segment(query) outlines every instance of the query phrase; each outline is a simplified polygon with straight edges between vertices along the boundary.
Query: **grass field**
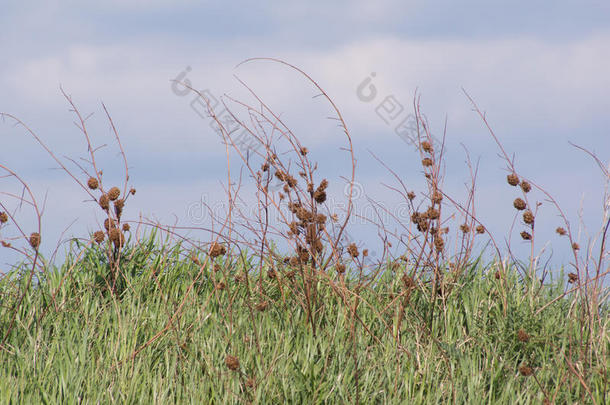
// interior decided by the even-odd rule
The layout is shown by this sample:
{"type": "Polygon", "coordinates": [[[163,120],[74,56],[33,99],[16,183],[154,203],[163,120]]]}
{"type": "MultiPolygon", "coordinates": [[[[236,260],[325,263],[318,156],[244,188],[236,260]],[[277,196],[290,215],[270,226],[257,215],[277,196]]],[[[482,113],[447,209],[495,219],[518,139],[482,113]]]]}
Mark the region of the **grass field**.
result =
{"type": "MultiPolygon", "coordinates": [[[[13,327],[0,352],[0,402],[5,403],[355,403],[357,398],[363,403],[540,403],[545,400],[556,403],[608,403],[608,350],[608,308],[603,309],[601,322],[584,326],[580,321],[582,308],[567,299],[550,302],[565,290],[562,281],[541,286],[521,279],[512,271],[496,276],[502,267],[491,263],[470,265],[465,277],[436,299],[437,307],[430,306],[429,290],[424,284],[405,285],[399,276],[403,269],[387,270],[375,285],[359,292],[359,298],[348,295],[355,285],[347,276],[336,292],[321,282],[313,329],[301,305],[303,280],[298,273],[289,281],[285,268],[263,279],[265,295],[254,295],[243,277],[243,265],[219,260],[216,272],[205,266],[189,294],[189,286],[201,269],[183,248],[166,246],[153,240],[123,254],[127,255],[122,267],[125,277],[115,296],[103,287],[108,266],[104,250],[96,246],[87,249],[78,260],[68,260],[63,268],[44,274],[26,294],[13,327]],[[165,334],[135,355],[136,351],[163,328],[184,301],[183,310],[175,317],[165,334]],[[571,371],[572,367],[582,372],[586,385],[571,371]],[[590,342],[583,357],[582,341],[590,342]],[[351,309],[357,300],[357,321],[351,309]],[[234,356],[239,364],[232,364],[228,356],[234,356]],[[407,299],[408,305],[394,305],[407,299]]],[[[17,272],[1,279],[0,331],[6,331],[16,297],[8,293],[26,278],[17,272]]],[[[257,277],[250,273],[250,284],[257,277]]]]}

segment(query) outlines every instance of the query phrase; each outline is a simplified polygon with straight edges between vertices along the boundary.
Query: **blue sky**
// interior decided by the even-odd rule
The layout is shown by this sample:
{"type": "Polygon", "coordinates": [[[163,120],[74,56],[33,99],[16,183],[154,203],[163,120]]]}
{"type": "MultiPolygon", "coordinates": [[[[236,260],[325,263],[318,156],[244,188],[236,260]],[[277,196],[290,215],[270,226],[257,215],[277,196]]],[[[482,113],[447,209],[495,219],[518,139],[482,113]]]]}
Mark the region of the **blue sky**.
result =
{"type": "MultiPolygon", "coordinates": [[[[463,145],[480,164],[478,213],[500,241],[505,238],[513,220],[511,205],[515,192],[504,183],[506,172],[494,144],[463,93],[462,87],[477,101],[523,174],[547,188],[559,201],[578,230],[579,209],[590,236],[598,230],[604,193],[603,178],[591,159],[569,145],[568,140],[592,149],[607,165],[610,146],[610,6],[608,2],[557,1],[553,2],[483,1],[443,2],[403,1],[267,2],[151,1],[119,0],[100,3],[71,1],[15,2],[4,4],[0,16],[0,111],[13,114],[25,121],[60,155],[83,157],[87,151],[58,88],[61,84],[84,113],[94,113],[90,126],[97,142],[111,144],[110,132],[99,103],[105,102],[120,132],[130,162],[131,182],[139,191],[125,214],[137,219],[138,214],[172,223],[195,224],[188,214],[201,198],[212,203],[223,200],[224,147],[208,124],[189,107],[190,97],[177,97],[171,90],[169,82],[189,65],[189,78],[196,87],[220,94],[245,96],[233,75],[242,78],[284,116],[328,176],[338,196],[344,188],[338,175],[348,173],[343,161],[335,158],[341,133],[327,117],[329,110],[302,79],[283,67],[261,62],[234,68],[244,58],[263,56],[277,57],[301,67],[321,84],[340,108],[352,134],[358,159],[357,180],[369,197],[394,208],[400,201],[380,183],[392,183],[388,174],[371,156],[371,151],[398,172],[410,188],[423,191],[417,155],[374,112],[379,99],[392,95],[409,110],[416,90],[435,134],[440,134],[447,119],[447,190],[461,197],[468,177],[463,145]],[[379,98],[369,104],[357,98],[356,87],[374,71],[379,98]]],[[[22,132],[6,122],[0,125],[0,162],[21,174],[46,204],[43,226],[51,250],[67,224],[75,221],[67,234],[83,237],[103,219],[92,204],[81,204],[87,198],[22,132]]],[[[557,264],[569,260],[566,244],[552,234],[558,223],[555,212],[541,196],[535,196],[542,202],[537,249],[552,249],[557,264]]],[[[361,244],[375,246],[375,231],[355,223],[353,235],[361,244]]],[[[115,151],[111,146],[106,156],[106,179],[120,181],[115,151]]],[[[512,243],[521,245],[517,234],[512,243]]]]}

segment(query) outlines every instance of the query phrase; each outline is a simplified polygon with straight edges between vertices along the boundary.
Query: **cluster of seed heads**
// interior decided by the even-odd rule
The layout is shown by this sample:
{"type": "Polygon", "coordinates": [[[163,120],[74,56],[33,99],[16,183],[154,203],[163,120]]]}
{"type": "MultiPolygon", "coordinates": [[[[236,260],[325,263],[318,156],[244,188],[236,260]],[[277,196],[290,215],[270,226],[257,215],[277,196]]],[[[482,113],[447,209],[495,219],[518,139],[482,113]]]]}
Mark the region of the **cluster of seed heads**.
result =
{"type": "Polygon", "coordinates": [[[216,242],[213,242],[210,248],[209,253],[210,257],[215,258],[219,256],[223,256],[226,252],[226,250],[225,246],[220,244],[216,242]]]}
{"type": "Polygon", "coordinates": [[[239,359],[238,357],[230,355],[225,356],[225,364],[228,369],[232,371],[234,371],[238,370],[240,366],[239,359]]]}
{"type": "MultiPolygon", "coordinates": [[[[110,205],[112,201],[116,220],[109,216],[105,219],[104,224],[105,232],[101,230],[95,231],[92,238],[94,242],[99,244],[103,243],[107,236],[109,241],[113,244],[115,248],[119,248],[123,246],[125,242],[124,232],[128,232],[130,228],[129,224],[125,223],[118,227],[117,220],[119,223],[125,206],[125,199],[120,199],[121,192],[119,188],[115,186],[109,189],[106,193],[102,193],[98,200],[99,206],[109,215],[110,205]]],[[[96,190],[100,188],[100,182],[98,178],[90,176],[86,183],[90,190],[96,190]]],[[[135,188],[130,188],[129,194],[134,195],[136,191],[135,188]]]]}

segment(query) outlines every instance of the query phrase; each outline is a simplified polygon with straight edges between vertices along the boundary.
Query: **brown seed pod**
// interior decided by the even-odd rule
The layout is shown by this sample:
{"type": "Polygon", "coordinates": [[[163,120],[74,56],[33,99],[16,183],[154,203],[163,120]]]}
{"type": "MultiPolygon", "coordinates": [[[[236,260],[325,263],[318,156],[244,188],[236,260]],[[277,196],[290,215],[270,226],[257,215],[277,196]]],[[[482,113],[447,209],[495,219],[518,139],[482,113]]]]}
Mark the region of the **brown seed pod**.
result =
{"type": "Polygon", "coordinates": [[[433,160],[430,158],[427,157],[422,160],[422,165],[425,167],[429,167],[433,165],[433,160]]]}
{"type": "Polygon", "coordinates": [[[527,376],[531,376],[533,373],[533,369],[530,367],[525,365],[521,365],[518,370],[521,375],[527,377],[527,376]]]}
{"type": "Polygon", "coordinates": [[[302,156],[306,156],[308,153],[308,149],[305,147],[301,147],[300,149],[300,153],[302,156]]]}
{"type": "Polygon", "coordinates": [[[131,195],[135,195],[136,191],[136,190],[135,188],[131,188],[129,192],[130,192],[131,195]]]}
{"type": "Polygon", "coordinates": [[[516,198],[513,203],[513,206],[518,210],[523,210],[526,208],[526,204],[525,201],[520,198],[516,198]]]}
{"type": "Polygon", "coordinates": [[[507,176],[507,181],[509,185],[513,186],[517,186],[519,183],[519,179],[517,175],[518,174],[512,173],[508,175],[507,176]]]}
{"type": "Polygon", "coordinates": [[[199,259],[195,253],[194,252],[191,256],[191,260],[194,264],[199,265],[201,265],[201,263],[199,259]]]}
{"type": "Polygon", "coordinates": [[[114,206],[115,212],[118,218],[120,218],[123,210],[124,206],[125,203],[123,199],[119,199],[119,200],[114,201],[114,206]]]}
{"type": "Polygon", "coordinates": [[[327,197],[326,192],[323,190],[322,190],[319,189],[314,192],[314,196],[313,196],[316,202],[321,204],[325,202],[327,197]]]}
{"type": "Polygon", "coordinates": [[[580,249],[580,247],[578,243],[574,242],[572,245],[573,250],[575,250],[576,251],[580,249]]]}
{"type": "Polygon", "coordinates": [[[421,142],[421,146],[424,151],[430,153],[433,151],[433,148],[430,142],[426,141],[422,141],[424,142],[421,142]]]}
{"type": "Polygon", "coordinates": [[[530,183],[524,180],[520,183],[520,186],[523,192],[528,193],[530,190],[531,192],[531,187],[530,183]]]}
{"type": "Polygon", "coordinates": [[[368,249],[364,249],[362,253],[363,255],[363,257],[366,257],[370,254],[369,253],[368,249]]]}
{"type": "Polygon", "coordinates": [[[534,222],[534,217],[533,213],[529,210],[528,210],[523,213],[523,221],[527,224],[528,224],[532,225],[534,222]]]}
{"type": "Polygon", "coordinates": [[[359,257],[358,256],[359,254],[358,249],[355,243],[352,243],[348,245],[347,250],[348,254],[353,258],[359,257]]]}
{"type": "Polygon", "coordinates": [[[436,247],[437,252],[441,252],[443,250],[444,246],[444,241],[441,236],[437,236],[434,241],[435,249],[436,247]]]}
{"type": "Polygon", "coordinates": [[[267,271],[267,275],[269,278],[270,279],[275,279],[277,278],[277,274],[275,270],[271,269],[267,271]]]}
{"type": "Polygon", "coordinates": [[[338,264],[335,266],[337,273],[341,274],[345,273],[346,269],[346,266],[343,264],[338,264]]]}
{"type": "Polygon", "coordinates": [[[402,281],[405,288],[406,289],[410,289],[415,287],[416,285],[414,279],[405,273],[402,277],[402,281]]]}
{"type": "Polygon", "coordinates": [[[440,215],[439,211],[432,207],[429,207],[426,213],[428,219],[433,220],[438,219],[440,215]]]}
{"type": "Polygon", "coordinates": [[[286,180],[287,184],[290,188],[294,188],[297,184],[297,180],[293,177],[292,176],[288,176],[286,180]]]}
{"type": "Polygon", "coordinates": [[[262,302],[258,302],[255,306],[255,309],[258,311],[262,312],[266,310],[268,306],[269,305],[267,301],[260,301],[262,302]]]}
{"type": "Polygon", "coordinates": [[[225,359],[225,364],[227,368],[233,371],[235,371],[239,369],[240,365],[238,357],[229,355],[227,355],[225,359]]]}
{"type": "Polygon", "coordinates": [[[226,286],[227,285],[223,282],[218,282],[216,285],[216,287],[217,289],[223,291],[221,290],[225,290],[226,286]]]}
{"type": "Polygon", "coordinates": [[[569,273],[568,276],[568,283],[572,284],[578,281],[578,275],[575,273],[569,273]]]}
{"type": "Polygon", "coordinates": [[[120,230],[116,228],[111,228],[108,233],[109,240],[113,243],[115,247],[119,247],[124,245],[124,236],[120,230]]]}
{"type": "Polygon", "coordinates": [[[219,256],[223,256],[226,252],[226,248],[222,245],[216,242],[213,242],[210,249],[209,254],[212,258],[214,258],[219,256]]]}
{"type": "Polygon", "coordinates": [[[442,193],[438,191],[434,191],[434,192],[431,199],[436,204],[440,204],[441,200],[442,202],[443,197],[442,193]]]}
{"type": "Polygon", "coordinates": [[[102,231],[95,231],[93,235],[93,239],[95,242],[99,244],[103,242],[105,238],[105,233],[102,231]]]}
{"type": "Polygon", "coordinates": [[[520,235],[521,235],[522,239],[527,240],[531,240],[532,238],[531,234],[527,233],[529,232],[523,231],[522,231],[520,235]]]}
{"type": "Polygon", "coordinates": [[[29,238],[29,243],[32,248],[37,249],[39,246],[41,241],[41,237],[39,233],[34,232],[33,234],[32,232],[29,238]]]}
{"type": "Polygon", "coordinates": [[[116,200],[120,195],[120,189],[117,187],[112,187],[108,192],[108,198],[112,201],[116,200]]]}
{"type": "Polygon", "coordinates": [[[109,198],[107,194],[103,194],[100,198],[99,200],[99,204],[102,209],[104,210],[108,210],[109,208],[109,198]]]}
{"type": "Polygon", "coordinates": [[[130,230],[130,225],[128,223],[124,223],[122,226],[122,230],[125,232],[131,231],[130,230]]]}
{"type": "Polygon", "coordinates": [[[10,248],[12,245],[10,243],[3,240],[1,241],[0,242],[0,243],[3,247],[8,248],[10,248]]]}
{"type": "Polygon", "coordinates": [[[254,389],[256,386],[256,382],[255,378],[251,377],[247,379],[245,383],[245,386],[250,389],[254,389]]]}
{"type": "Polygon", "coordinates": [[[520,342],[524,342],[525,343],[529,341],[530,337],[530,335],[523,329],[519,329],[517,333],[517,338],[520,342]]]}
{"type": "Polygon", "coordinates": [[[107,232],[108,230],[109,232],[110,228],[115,228],[116,226],[116,224],[114,220],[110,218],[108,218],[104,220],[104,228],[105,228],[107,232]]]}
{"type": "Polygon", "coordinates": [[[470,228],[467,224],[464,224],[460,225],[460,230],[465,234],[469,232],[470,232],[470,228]]]}
{"type": "Polygon", "coordinates": [[[5,223],[8,221],[8,214],[7,216],[6,212],[0,212],[0,224],[5,223]]]}
{"type": "Polygon", "coordinates": [[[414,198],[415,200],[416,195],[413,191],[409,191],[407,194],[407,197],[411,202],[414,198]]]}
{"type": "Polygon", "coordinates": [[[94,177],[90,177],[87,182],[88,187],[92,190],[94,190],[98,188],[99,184],[98,180],[95,178],[94,177]]]}
{"type": "Polygon", "coordinates": [[[485,233],[485,227],[482,225],[478,225],[476,228],[476,232],[479,234],[481,234],[485,233]]]}
{"type": "Polygon", "coordinates": [[[269,164],[270,163],[266,162],[261,166],[261,170],[264,172],[267,172],[269,168],[269,164]]]}
{"type": "Polygon", "coordinates": [[[560,227],[556,228],[556,233],[560,235],[561,236],[563,236],[567,234],[566,230],[564,228],[560,227]]]}

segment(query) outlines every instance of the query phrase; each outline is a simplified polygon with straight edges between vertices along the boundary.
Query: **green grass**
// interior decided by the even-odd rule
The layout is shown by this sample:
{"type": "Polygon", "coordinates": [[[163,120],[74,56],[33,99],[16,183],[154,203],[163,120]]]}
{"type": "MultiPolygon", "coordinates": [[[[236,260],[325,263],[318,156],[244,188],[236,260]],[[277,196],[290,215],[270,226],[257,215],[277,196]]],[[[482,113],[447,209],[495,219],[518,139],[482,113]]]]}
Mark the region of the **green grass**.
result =
{"type": "MultiPolygon", "coordinates": [[[[375,286],[361,290],[357,314],[362,323],[355,321],[350,310],[356,298],[347,294],[348,305],[324,282],[320,282],[314,333],[301,304],[298,275],[292,290],[285,285],[283,299],[276,280],[264,277],[264,298],[257,291],[252,273],[249,286],[233,279],[244,266],[226,262],[214,277],[225,282],[225,290],[215,289],[208,268],[195,286],[169,330],[132,357],[132,353],[165,328],[200,269],[182,247],[168,247],[150,242],[126,252],[132,259],[123,261],[124,278],[116,296],[105,289],[102,276],[107,270],[104,253],[95,247],[87,249],[80,260],[68,259],[63,266],[39,276],[34,286],[28,289],[0,355],[0,403],[356,403],[446,403],[493,404],[542,403],[546,395],[557,403],[609,403],[608,359],[599,353],[608,353],[608,315],[592,325],[581,325],[580,307],[568,298],[559,300],[537,315],[536,311],[564,291],[564,285],[549,283],[529,294],[515,271],[498,280],[494,276],[497,266],[474,265],[444,298],[439,295],[434,312],[426,285],[413,289],[400,326],[400,339],[394,339],[401,300],[392,301],[403,289],[399,276],[388,271],[375,286]],[[231,371],[224,363],[228,354],[239,357],[239,371],[231,371]],[[517,369],[524,364],[533,367],[535,376],[523,377],[517,369]],[[567,361],[586,377],[587,393],[567,361]],[[254,305],[264,299],[270,303],[265,311],[257,311],[254,305]],[[521,328],[532,337],[524,343],[516,337],[521,328]]],[[[26,283],[18,270],[0,280],[0,330],[4,338],[13,316],[15,304],[26,283]]]]}

